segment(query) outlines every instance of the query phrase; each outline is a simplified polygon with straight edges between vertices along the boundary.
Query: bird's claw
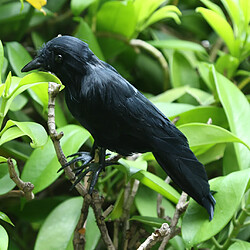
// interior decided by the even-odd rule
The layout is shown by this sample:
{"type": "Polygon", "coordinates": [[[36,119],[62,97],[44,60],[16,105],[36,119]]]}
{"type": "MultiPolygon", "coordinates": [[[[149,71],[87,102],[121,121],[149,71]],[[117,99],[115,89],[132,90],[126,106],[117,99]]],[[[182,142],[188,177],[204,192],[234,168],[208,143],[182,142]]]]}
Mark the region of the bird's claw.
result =
{"type": "Polygon", "coordinates": [[[96,183],[97,183],[98,177],[101,171],[105,169],[105,167],[115,164],[111,162],[105,162],[103,167],[103,164],[97,163],[93,162],[95,163],[90,163],[83,165],[80,167],[76,169],[74,169],[75,175],[78,176],[77,180],[74,182],[71,188],[71,191],[90,171],[91,173],[91,177],[90,184],[89,188],[88,193],[91,194],[94,188],[96,183]],[[85,167],[85,169],[82,173],[82,171],[85,167]]]}
{"type": "Polygon", "coordinates": [[[79,168],[83,169],[82,167],[87,165],[89,163],[94,159],[92,155],[90,154],[92,153],[86,152],[79,152],[72,154],[66,157],[71,157],[79,155],[79,156],[75,158],[68,162],[57,171],[58,172],[59,172],[68,166],[76,162],[81,161],[83,162],[82,166],[79,168]]]}

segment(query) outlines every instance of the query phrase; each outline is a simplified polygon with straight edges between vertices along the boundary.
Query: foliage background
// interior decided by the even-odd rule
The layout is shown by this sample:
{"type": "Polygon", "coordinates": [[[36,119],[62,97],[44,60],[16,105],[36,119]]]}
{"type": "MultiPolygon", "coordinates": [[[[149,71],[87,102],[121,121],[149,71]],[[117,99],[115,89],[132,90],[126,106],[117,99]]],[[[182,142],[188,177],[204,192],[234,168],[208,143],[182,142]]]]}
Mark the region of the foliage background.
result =
{"type": "MultiPolygon", "coordinates": [[[[10,197],[15,185],[9,177],[6,163],[0,164],[0,249],[73,249],[72,236],[79,216],[82,201],[77,192],[69,190],[71,184],[61,173],[57,173],[59,167],[51,141],[47,137],[47,81],[60,81],[47,73],[33,73],[29,76],[19,71],[32,58],[45,42],[60,34],[73,35],[85,41],[99,58],[108,62],[112,65],[170,118],[187,137],[192,149],[200,161],[205,165],[217,202],[214,219],[209,223],[205,210],[192,201],[180,222],[182,233],[170,241],[166,249],[184,249],[185,247],[235,249],[249,248],[250,230],[249,221],[250,198],[249,194],[250,160],[249,148],[250,142],[250,114],[249,101],[250,77],[249,68],[250,40],[249,36],[250,2],[246,0],[197,1],[129,0],[125,1],[89,0],[84,1],[76,0],[49,0],[41,12],[41,6],[32,7],[27,1],[3,0],[0,4],[0,38],[3,44],[0,48],[0,78],[4,84],[0,84],[1,103],[0,114],[2,129],[0,133],[0,146],[1,162],[6,162],[8,156],[16,160],[16,167],[23,181],[31,181],[34,185],[35,199],[31,201],[10,197]]],[[[100,179],[97,188],[105,198],[104,208],[114,203],[114,208],[107,223],[109,230],[113,233],[114,221],[119,221],[123,213],[124,190],[126,185],[132,185],[135,179],[141,182],[130,211],[131,230],[144,230],[138,241],[143,242],[148,234],[161,225],[163,221],[157,213],[157,193],[163,195],[164,216],[172,216],[181,191],[173,184],[169,185],[163,181],[167,176],[155,161],[151,153],[141,155],[136,161],[126,159],[120,160],[120,165],[109,167],[100,179]]],[[[56,102],[56,125],[65,135],[61,141],[64,152],[68,156],[78,150],[89,150],[93,141],[88,132],[75,121],[66,107],[62,91],[56,102]]],[[[90,211],[86,227],[86,249],[104,249],[93,213],[90,211]]]]}

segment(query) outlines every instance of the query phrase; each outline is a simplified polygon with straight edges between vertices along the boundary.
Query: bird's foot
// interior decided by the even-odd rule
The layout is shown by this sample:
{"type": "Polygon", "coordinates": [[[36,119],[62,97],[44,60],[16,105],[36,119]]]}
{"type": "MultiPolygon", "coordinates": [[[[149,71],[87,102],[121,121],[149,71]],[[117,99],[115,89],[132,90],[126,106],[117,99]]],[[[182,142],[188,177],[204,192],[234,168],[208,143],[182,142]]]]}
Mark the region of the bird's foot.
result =
{"type": "Polygon", "coordinates": [[[105,167],[115,164],[110,162],[104,162],[106,163],[102,164],[96,162],[92,162],[81,166],[81,167],[74,169],[76,176],[78,176],[76,181],[73,184],[71,188],[72,189],[89,173],[91,172],[90,177],[90,183],[88,193],[91,194],[94,188],[96,183],[97,183],[98,177],[101,171],[105,169],[105,167]]]}
{"type": "Polygon", "coordinates": [[[67,158],[70,157],[79,156],[77,157],[76,157],[70,161],[60,168],[57,172],[61,171],[62,170],[68,166],[72,164],[77,162],[82,161],[82,164],[80,168],[76,168],[76,169],[80,169],[81,167],[81,169],[80,173],[94,158],[90,152],[77,152],[77,153],[67,156],[67,158]]]}

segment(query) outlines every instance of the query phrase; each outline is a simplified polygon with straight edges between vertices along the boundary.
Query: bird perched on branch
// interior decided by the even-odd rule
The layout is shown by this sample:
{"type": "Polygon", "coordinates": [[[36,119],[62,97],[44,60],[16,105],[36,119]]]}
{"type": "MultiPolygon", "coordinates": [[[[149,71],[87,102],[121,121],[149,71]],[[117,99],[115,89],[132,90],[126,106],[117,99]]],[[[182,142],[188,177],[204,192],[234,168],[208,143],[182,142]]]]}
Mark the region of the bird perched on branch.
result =
{"type": "Polygon", "coordinates": [[[85,42],[70,36],[62,36],[53,39],[46,44],[41,50],[36,57],[23,68],[21,72],[26,72],[34,69],[38,69],[52,72],[56,74],[65,86],[65,95],[67,106],[72,114],[92,135],[95,141],[93,148],[91,153],[82,152],[76,153],[77,157],[68,164],[81,160],[83,165],[78,172],[79,176],[78,181],[91,170],[92,174],[92,181],[90,187],[90,192],[92,192],[100,171],[106,167],[105,156],[106,148],[125,156],[129,155],[135,152],[152,152],[156,160],[164,170],[178,186],[207,210],[210,221],[213,217],[215,201],[210,191],[207,176],[204,167],[197,159],[189,147],[187,139],[163,113],[157,108],[143,95],[127,81],[110,65],[97,58],[85,42]],[[96,166],[89,164],[93,158],[94,150],[96,146],[100,147],[100,164],[96,166]]]}

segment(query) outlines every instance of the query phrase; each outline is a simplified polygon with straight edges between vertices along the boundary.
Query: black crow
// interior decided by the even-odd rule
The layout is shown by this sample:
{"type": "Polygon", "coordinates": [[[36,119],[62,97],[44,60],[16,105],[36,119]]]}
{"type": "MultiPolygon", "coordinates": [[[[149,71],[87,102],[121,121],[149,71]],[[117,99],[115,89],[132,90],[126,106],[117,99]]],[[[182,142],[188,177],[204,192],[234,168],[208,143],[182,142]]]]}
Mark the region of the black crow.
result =
{"type": "MultiPolygon", "coordinates": [[[[92,170],[95,180],[91,185],[91,192],[98,177],[99,173],[105,166],[105,153],[106,149],[113,151],[125,156],[138,152],[142,153],[147,152],[152,152],[156,160],[164,170],[178,186],[207,210],[210,221],[213,217],[215,201],[210,191],[209,185],[204,166],[199,162],[189,147],[187,139],[163,113],[156,107],[142,94],[119,74],[113,67],[97,58],[85,42],[70,36],[61,36],[50,40],[41,50],[36,57],[23,68],[21,72],[25,72],[35,69],[39,69],[52,72],[57,75],[65,86],[65,95],[67,106],[72,114],[92,135],[95,141],[95,145],[101,148],[102,156],[101,162],[98,168],[90,168],[79,175],[80,178],[88,172],[92,170]]],[[[93,149],[92,154],[80,153],[75,161],[82,160],[85,164],[90,162],[93,157],[93,149]]]]}

